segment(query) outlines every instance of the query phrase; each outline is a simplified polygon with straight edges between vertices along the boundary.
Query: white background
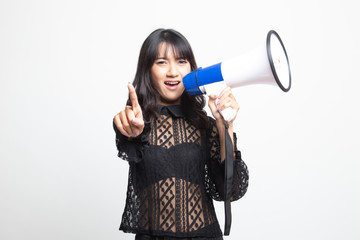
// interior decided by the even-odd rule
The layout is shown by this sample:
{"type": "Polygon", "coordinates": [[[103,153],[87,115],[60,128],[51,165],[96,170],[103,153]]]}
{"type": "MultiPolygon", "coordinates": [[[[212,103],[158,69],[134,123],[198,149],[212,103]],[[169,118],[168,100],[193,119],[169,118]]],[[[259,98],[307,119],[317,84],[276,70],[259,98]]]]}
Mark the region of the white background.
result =
{"type": "MultiPolygon", "coordinates": [[[[264,41],[268,30],[273,29],[279,33],[286,47],[290,60],[293,82],[291,91],[287,94],[272,86],[251,86],[233,89],[241,108],[234,126],[239,138],[238,145],[250,170],[250,187],[244,198],[232,204],[233,220],[231,235],[224,239],[273,239],[279,240],[360,239],[360,196],[359,91],[360,41],[358,9],[356,1],[309,0],[295,1],[278,0],[228,1],[195,0],[171,1],[110,1],[74,0],[50,1],[0,0],[0,7],[0,224],[0,239],[8,240],[77,239],[134,239],[133,235],[117,231],[125,204],[128,164],[117,158],[112,123],[112,117],[124,107],[127,94],[126,83],[133,80],[140,46],[149,33],[160,27],[173,28],[184,34],[192,45],[199,66],[207,66],[238,55],[264,41]]],[[[215,203],[220,224],[223,229],[223,203],[215,203]]]]}

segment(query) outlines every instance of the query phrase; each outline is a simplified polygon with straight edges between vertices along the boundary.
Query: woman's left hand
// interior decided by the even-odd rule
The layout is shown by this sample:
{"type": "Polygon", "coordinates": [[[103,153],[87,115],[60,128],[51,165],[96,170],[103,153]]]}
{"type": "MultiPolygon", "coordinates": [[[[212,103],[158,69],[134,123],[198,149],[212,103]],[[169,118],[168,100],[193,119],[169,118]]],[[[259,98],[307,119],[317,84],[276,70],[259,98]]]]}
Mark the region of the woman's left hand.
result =
{"type": "MultiPolygon", "coordinates": [[[[214,95],[210,95],[209,98],[208,105],[216,121],[220,121],[224,122],[225,121],[221,115],[219,111],[229,107],[236,111],[236,116],[238,112],[240,108],[240,107],[231,91],[231,87],[226,87],[218,96],[214,95]],[[215,103],[216,99],[218,99],[218,104],[215,103]]],[[[235,115],[235,118],[231,121],[228,123],[232,123],[236,117],[235,115]]]]}

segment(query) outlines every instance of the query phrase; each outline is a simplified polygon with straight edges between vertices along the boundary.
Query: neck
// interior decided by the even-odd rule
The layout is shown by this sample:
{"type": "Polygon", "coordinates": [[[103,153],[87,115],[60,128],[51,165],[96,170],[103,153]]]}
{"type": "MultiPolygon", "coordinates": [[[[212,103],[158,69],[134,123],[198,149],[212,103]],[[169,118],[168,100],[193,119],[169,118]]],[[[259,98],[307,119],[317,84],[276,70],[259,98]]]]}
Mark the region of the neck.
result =
{"type": "Polygon", "coordinates": [[[164,106],[179,105],[181,104],[181,98],[178,99],[174,101],[170,101],[163,99],[160,98],[157,102],[157,104],[163,105],[164,106]]]}

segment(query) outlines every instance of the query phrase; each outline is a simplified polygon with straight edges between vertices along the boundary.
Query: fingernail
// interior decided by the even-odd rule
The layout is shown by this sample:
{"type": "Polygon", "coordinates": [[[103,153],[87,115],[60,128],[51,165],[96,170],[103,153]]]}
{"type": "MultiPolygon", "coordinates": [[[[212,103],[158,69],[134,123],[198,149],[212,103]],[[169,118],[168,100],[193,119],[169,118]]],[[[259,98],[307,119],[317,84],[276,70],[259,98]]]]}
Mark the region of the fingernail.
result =
{"type": "Polygon", "coordinates": [[[226,108],[224,107],[218,107],[219,112],[220,111],[222,111],[226,108]]]}
{"type": "Polygon", "coordinates": [[[138,121],[135,117],[132,121],[133,125],[134,124],[138,123],[138,121]]]}

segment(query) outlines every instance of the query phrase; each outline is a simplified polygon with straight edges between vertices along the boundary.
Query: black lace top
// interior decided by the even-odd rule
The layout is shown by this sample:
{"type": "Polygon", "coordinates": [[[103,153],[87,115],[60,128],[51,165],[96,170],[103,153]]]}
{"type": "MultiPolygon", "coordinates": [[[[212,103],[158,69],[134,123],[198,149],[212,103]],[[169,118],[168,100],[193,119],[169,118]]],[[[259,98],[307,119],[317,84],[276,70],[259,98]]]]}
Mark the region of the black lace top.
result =
{"type": "MultiPolygon", "coordinates": [[[[152,122],[145,123],[144,132],[136,138],[130,140],[119,132],[114,124],[114,129],[116,133],[116,143],[119,157],[129,162],[128,186],[126,203],[120,227],[125,232],[148,234],[158,236],[191,237],[211,237],[215,239],[222,239],[222,233],[217,220],[212,200],[223,201],[224,185],[224,164],[220,158],[220,149],[218,133],[214,119],[210,118],[211,125],[210,129],[198,129],[185,119],[181,110],[181,105],[167,107],[159,106],[160,116],[152,122]]],[[[245,194],[248,184],[248,170],[241,158],[241,154],[236,148],[236,135],[234,134],[235,155],[233,184],[231,201],[237,200],[245,194]]]]}

